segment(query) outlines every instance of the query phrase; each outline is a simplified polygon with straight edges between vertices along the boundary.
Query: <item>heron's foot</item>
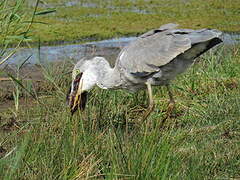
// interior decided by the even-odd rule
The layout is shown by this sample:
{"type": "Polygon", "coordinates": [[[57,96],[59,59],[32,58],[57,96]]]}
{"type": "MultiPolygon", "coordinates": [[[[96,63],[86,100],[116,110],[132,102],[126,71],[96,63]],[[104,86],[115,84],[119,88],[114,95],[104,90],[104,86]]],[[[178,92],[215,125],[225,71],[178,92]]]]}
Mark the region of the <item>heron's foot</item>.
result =
{"type": "Polygon", "coordinates": [[[173,113],[175,109],[175,101],[170,101],[168,105],[167,112],[167,119],[172,117],[173,115],[173,113]]]}
{"type": "Polygon", "coordinates": [[[173,117],[173,113],[175,109],[175,101],[171,101],[171,99],[168,105],[168,107],[166,113],[166,117],[162,119],[160,126],[161,128],[165,126],[164,125],[167,119],[169,119],[173,117]]]}
{"type": "Polygon", "coordinates": [[[142,120],[141,118],[141,122],[144,122],[148,117],[151,113],[152,112],[153,112],[155,106],[153,103],[149,105],[149,106],[143,115],[142,120]]]}
{"type": "Polygon", "coordinates": [[[166,85],[168,93],[170,100],[169,98],[169,102],[167,110],[167,115],[166,119],[171,118],[173,114],[173,112],[175,108],[175,101],[173,95],[173,94],[169,85],[166,85]]]}

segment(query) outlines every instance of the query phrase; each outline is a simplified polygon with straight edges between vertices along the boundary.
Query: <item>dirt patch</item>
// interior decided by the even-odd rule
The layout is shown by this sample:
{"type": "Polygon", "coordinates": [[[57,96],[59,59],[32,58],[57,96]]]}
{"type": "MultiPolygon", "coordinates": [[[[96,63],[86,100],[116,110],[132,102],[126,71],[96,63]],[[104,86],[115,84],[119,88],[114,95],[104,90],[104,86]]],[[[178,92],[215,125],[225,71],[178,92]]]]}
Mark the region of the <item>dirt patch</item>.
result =
{"type": "Polygon", "coordinates": [[[16,67],[17,66],[11,65],[7,65],[7,66],[1,69],[0,70],[1,74],[0,75],[0,113],[4,111],[10,107],[13,108],[15,103],[14,100],[14,93],[16,93],[16,88],[19,88],[19,105],[22,106],[29,106],[33,104],[33,97],[34,95],[38,95],[44,92],[46,92],[52,87],[48,87],[48,83],[47,83],[43,73],[44,71],[42,67],[37,65],[27,65],[23,67],[19,72],[16,67]],[[9,74],[20,81],[19,82],[25,87],[23,89],[18,83],[14,82],[10,76],[7,75],[9,74]],[[32,93],[33,96],[31,96],[32,93]]]}
{"type": "Polygon", "coordinates": [[[13,130],[18,129],[19,126],[18,125],[16,118],[11,117],[8,121],[8,122],[4,124],[0,127],[0,131],[1,130],[5,132],[8,132],[13,130]]]}
{"type": "MultiPolygon", "coordinates": [[[[14,103],[14,94],[12,94],[16,92],[17,85],[19,87],[16,82],[15,82],[7,75],[9,74],[20,81],[25,87],[29,89],[29,91],[32,89],[40,89],[37,87],[41,84],[40,83],[44,81],[43,75],[40,67],[36,66],[30,66],[28,65],[24,67],[18,72],[16,66],[10,65],[12,66],[8,65],[7,66],[1,69],[0,70],[1,74],[0,79],[0,112],[4,109],[13,105],[14,103]]],[[[25,96],[26,94],[27,93],[22,90],[20,90],[19,98],[20,96],[20,98],[25,96]]]]}
{"type": "MultiPolygon", "coordinates": [[[[19,98],[19,108],[29,108],[36,104],[37,102],[32,98],[28,96],[29,97],[23,97],[19,98]]],[[[10,108],[14,109],[15,108],[15,104],[14,100],[5,99],[2,101],[0,101],[0,114],[10,108]]],[[[1,117],[0,115],[0,119],[1,121],[1,117]]]]}

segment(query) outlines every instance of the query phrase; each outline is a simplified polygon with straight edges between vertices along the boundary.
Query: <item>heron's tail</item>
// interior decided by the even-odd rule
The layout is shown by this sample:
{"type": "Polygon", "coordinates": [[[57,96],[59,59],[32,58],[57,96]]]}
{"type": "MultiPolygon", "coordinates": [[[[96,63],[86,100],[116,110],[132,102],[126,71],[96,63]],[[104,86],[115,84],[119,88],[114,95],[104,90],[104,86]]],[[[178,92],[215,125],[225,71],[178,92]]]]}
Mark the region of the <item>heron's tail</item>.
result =
{"type": "Polygon", "coordinates": [[[214,29],[204,29],[200,30],[196,30],[191,32],[185,35],[191,40],[191,45],[192,47],[183,54],[183,56],[185,59],[192,60],[196,58],[213,47],[222,42],[222,32],[214,29]]]}

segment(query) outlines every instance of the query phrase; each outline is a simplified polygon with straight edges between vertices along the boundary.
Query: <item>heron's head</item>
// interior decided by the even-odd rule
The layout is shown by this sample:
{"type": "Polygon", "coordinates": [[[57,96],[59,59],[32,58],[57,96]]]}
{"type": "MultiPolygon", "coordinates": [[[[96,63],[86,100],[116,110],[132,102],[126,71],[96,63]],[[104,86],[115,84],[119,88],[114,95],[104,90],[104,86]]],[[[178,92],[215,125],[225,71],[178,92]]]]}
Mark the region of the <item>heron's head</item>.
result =
{"type": "Polygon", "coordinates": [[[78,108],[83,111],[85,108],[87,100],[87,95],[89,90],[91,90],[96,83],[97,79],[97,77],[94,72],[94,67],[91,62],[92,61],[86,61],[82,62],[78,62],[75,66],[72,73],[72,81],[71,86],[68,92],[67,97],[67,103],[70,107],[72,115],[78,108]]]}

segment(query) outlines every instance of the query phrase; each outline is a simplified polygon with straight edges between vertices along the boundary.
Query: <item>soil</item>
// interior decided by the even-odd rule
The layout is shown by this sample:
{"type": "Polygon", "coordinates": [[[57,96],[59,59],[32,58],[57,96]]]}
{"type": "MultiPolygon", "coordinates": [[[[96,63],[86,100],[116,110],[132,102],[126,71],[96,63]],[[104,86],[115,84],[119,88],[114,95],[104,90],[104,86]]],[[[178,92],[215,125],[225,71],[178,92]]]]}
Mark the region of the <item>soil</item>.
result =
{"type": "MultiPolygon", "coordinates": [[[[2,74],[0,77],[0,113],[9,108],[10,107],[14,107],[14,98],[13,93],[16,89],[16,85],[12,80],[7,74],[11,74],[12,76],[16,78],[17,76],[17,69],[15,65],[8,65],[1,69],[0,68],[0,72],[2,72],[2,74]]],[[[36,65],[27,65],[21,69],[18,76],[21,81],[24,85],[28,84],[32,84],[32,86],[36,91],[37,92],[41,90],[41,84],[44,83],[44,77],[42,72],[42,68],[36,65]]],[[[25,103],[27,102],[22,98],[27,96],[27,93],[22,91],[20,95],[19,105],[23,103],[24,106],[29,104],[29,102],[25,103]]]]}

